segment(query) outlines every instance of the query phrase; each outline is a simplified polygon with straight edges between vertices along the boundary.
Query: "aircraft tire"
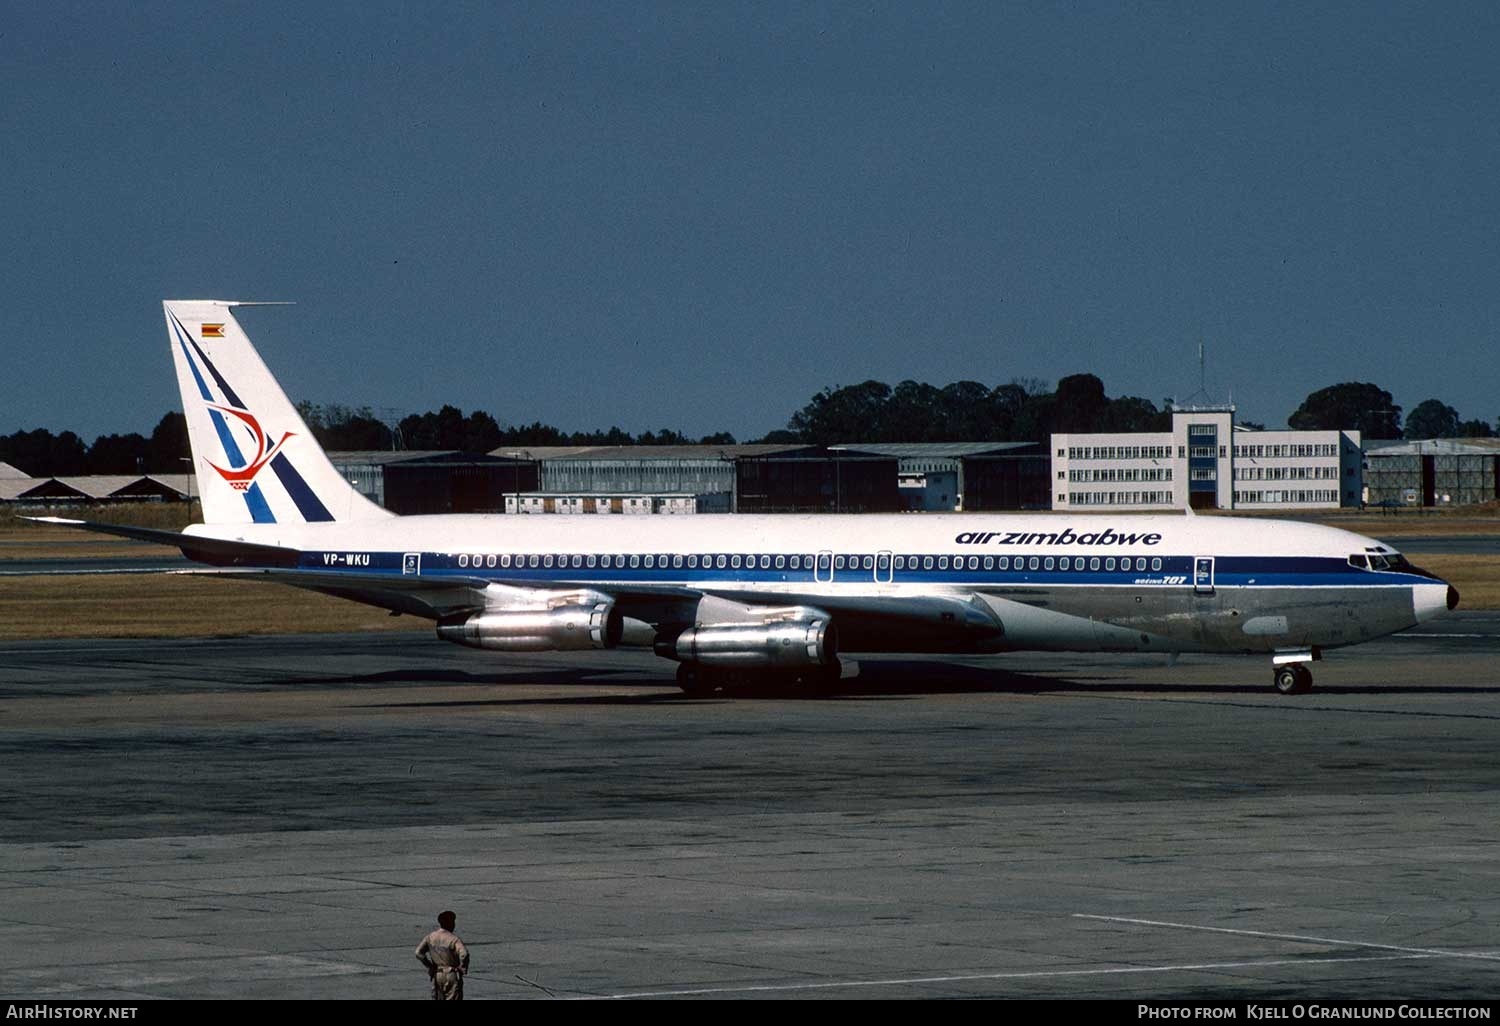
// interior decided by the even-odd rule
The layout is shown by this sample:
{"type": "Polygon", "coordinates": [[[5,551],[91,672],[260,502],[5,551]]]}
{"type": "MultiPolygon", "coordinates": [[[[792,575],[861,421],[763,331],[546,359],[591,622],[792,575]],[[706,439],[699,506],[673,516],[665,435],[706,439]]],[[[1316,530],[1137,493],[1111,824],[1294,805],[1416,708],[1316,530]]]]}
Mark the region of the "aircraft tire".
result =
{"type": "Polygon", "coordinates": [[[1303,664],[1290,664],[1275,668],[1273,679],[1276,690],[1283,695],[1302,694],[1309,692],[1312,687],[1312,674],[1303,664]]]}

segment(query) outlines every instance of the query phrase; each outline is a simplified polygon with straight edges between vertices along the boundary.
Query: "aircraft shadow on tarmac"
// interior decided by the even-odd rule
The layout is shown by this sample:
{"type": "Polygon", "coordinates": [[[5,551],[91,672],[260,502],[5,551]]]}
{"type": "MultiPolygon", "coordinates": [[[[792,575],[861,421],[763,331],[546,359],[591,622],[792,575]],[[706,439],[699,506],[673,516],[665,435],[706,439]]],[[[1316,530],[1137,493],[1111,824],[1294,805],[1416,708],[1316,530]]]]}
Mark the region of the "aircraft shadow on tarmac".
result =
{"type": "MultiPolygon", "coordinates": [[[[363,687],[439,684],[496,688],[493,698],[425,701],[372,702],[372,707],[439,707],[505,705],[622,705],[770,699],[899,700],[938,695],[973,694],[1041,695],[1049,694],[1229,697],[1269,695],[1270,681],[1260,681],[1262,666],[1246,667],[1243,683],[1142,681],[1123,674],[1102,673],[1049,676],[960,663],[892,659],[863,660],[832,689],[811,690],[795,685],[760,684],[731,687],[710,696],[688,696],[676,691],[670,677],[641,674],[637,669],[580,668],[575,666],[544,671],[534,667],[507,673],[413,667],[366,674],[267,680],[266,684],[363,687]],[[507,686],[562,687],[589,685],[649,689],[647,694],[506,696],[507,686]]],[[[1500,695],[1500,684],[1447,685],[1375,684],[1319,684],[1312,696],[1367,695],[1500,695]]],[[[1308,701],[1294,696],[1288,703],[1308,701]]]]}

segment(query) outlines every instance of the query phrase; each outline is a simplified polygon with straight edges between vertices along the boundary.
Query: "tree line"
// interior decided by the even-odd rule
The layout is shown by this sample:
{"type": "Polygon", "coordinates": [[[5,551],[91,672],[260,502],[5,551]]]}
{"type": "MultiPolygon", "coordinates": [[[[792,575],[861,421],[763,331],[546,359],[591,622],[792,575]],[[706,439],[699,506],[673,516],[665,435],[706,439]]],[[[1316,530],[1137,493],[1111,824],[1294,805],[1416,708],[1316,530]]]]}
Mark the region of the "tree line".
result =
{"type": "MultiPolygon", "coordinates": [[[[1009,441],[1047,443],[1051,433],[1120,433],[1170,430],[1171,405],[1130,396],[1110,398],[1098,376],[1079,374],[1062,378],[1052,391],[1036,379],[1019,379],[993,387],[969,380],[939,386],[907,380],[893,386],[872,379],[855,385],[824,388],[788,418],[786,427],[750,441],[816,445],[856,442],[964,442],[1009,441]]],[[[453,406],[404,417],[391,426],[367,408],[302,402],[297,407],[312,434],[329,450],[454,450],[480,452],[545,445],[734,445],[737,439],[727,431],[695,438],[667,428],[635,435],[620,429],[566,432],[548,424],[503,425],[486,410],[465,413],[453,406]]],[[[90,446],[72,431],[23,430],[0,438],[0,459],[33,476],[185,473],[189,454],[185,419],[179,411],[165,414],[150,434],[100,435],[90,446]]],[[[1390,393],[1371,383],[1349,382],[1313,391],[1287,421],[1296,430],[1359,430],[1365,439],[1493,437],[1498,433],[1488,421],[1462,418],[1456,409],[1436,399],[1423,400],[1405,419],[1390,393]]]]}
{"type": "Polygon", "coordinates": [[[1313,392],[1288,419],[1289,427],[1299,430],[1359,430],[1366,439],[1488,438],[1497,436],[1496,427],[1483,420],[1462,418],[1456,409],[1436,399],[1427,399],[1417,405],[1402,424],[1402,407],[1394,403],[1392,394],[1371,383],[1342,383],[1313,392]]]}

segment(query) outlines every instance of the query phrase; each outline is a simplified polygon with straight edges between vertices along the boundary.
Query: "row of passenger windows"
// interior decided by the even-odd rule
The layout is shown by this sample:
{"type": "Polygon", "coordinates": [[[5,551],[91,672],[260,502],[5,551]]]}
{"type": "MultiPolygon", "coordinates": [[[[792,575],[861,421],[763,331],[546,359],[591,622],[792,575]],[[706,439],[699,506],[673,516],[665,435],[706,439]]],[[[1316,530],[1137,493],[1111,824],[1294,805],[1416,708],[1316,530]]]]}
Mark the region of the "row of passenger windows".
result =
{"type": "Polygon", "coordinates": [[[458,554],[457,563],[460,568],[539,569],[593,568],[614,569],[700,569],[823,570],[877,570],[912,570],[1064,570],[1147,571],[1161,571],[1163,560],[1159,557],[1046,557],[895,555],[824,554],[820,555],[662,554],[556,554],[458,554]]]}

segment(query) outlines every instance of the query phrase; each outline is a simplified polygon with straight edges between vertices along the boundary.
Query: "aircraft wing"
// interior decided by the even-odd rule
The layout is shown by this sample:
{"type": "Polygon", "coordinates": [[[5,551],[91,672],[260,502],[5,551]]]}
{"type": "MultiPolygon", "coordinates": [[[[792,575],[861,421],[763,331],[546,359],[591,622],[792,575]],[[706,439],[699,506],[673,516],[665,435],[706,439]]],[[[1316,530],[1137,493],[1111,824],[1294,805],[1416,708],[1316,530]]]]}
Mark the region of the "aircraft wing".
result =
{"type": "Polygon", "coordinates": [[[436,579],[394,574],[331,572],[291,567],[252,567],[246,566],[181,570],[173,572],[180,575],[226,577],[239,580],[268,582],[298,587],[403,613],[437,619],[459,612],[477,610],[486,606],[485,591],[490,582],[472,577],[436,579]]]}
{"type": "MultiPolygon", "coordinates": [[[[540,587],[533,583],[509,582],[470,576],[431,576],[333,571],[288,567],[235,566],[172,571],[180,575],[227,577],[239,580],[258,581],[290,585],[399,612],[439,619],[458,613],[481,610],[508,591],[531,598],[550,593],[561,595],[587,590],[598,591],[596,586],[552,582],[540,587]]],[[[632,614],[657,619],[649,610],[700,597],[702,593],[691,589],[646,586],[606,592],[632,614]]]]}

